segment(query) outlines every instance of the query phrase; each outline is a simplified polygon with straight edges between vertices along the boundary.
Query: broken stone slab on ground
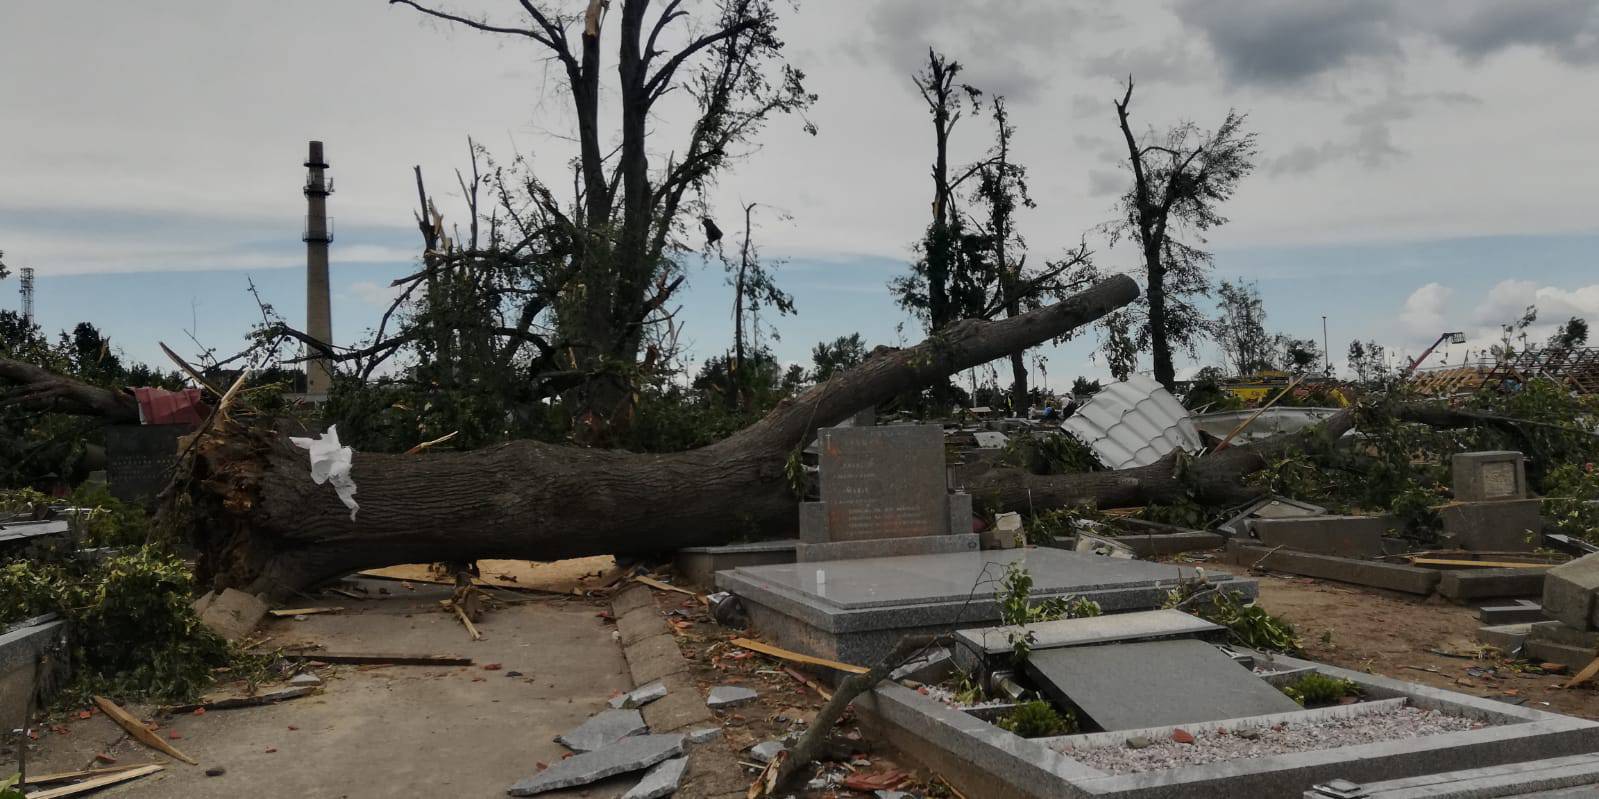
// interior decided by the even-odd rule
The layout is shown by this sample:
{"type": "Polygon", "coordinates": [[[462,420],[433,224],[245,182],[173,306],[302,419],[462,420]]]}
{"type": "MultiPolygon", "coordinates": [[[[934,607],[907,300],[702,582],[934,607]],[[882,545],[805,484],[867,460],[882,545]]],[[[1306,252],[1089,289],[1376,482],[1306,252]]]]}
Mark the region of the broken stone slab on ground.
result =
{"type": "Polygon", "coordinates": [[[1187,639],[1051,649],[1030,654],[1025,665],[1045,692],[1064,706],[1077,706],[1103,730],[1112,731],[1297,711],[1302,709],[1291,699],[1208,642],[1187,639]]]}
{"type": "Polygon", "coordinates": [[[1479,609],[1479,620],[1486,625],[1507,625],[1540,622],[1547,619],[1540,604],[1526,599],[1518,599],[1511,604],[1484,606],[1479,609]]]}
{"type": "Polygon", "coordinates": [[[675,793],[683,777],[688,761],[687,757],[678,757],[663,761],[655,766],[630,790],[623,794],[622,799],[660,799],[675,793]]]}
{"type": "Polygon", "coordinates": [[[670,758],[678,757],[683,751],[683,735],[645,735],[629,737],[607,747],[561,760],[538,774],[514,784],[507,792],[512,796],[531,796],[554,790],[589,784],[607,778],[647,768],[670,758]]]}
{"type": "Polygon", "coordinates": [[[1024,626],[999,626],[956,631],[955,657],[968,670],[986,665],[975,661],[979,651],[988,665],[1001,658],[1008,658],[1013,651],[1012,637],[1031,633],[1030,651],[1036,652],[1053,649],[1121,642],[1178,638],[1197,638],[1221,642],[1228,635],[1225,627],[1174,609],[1162,609],[1037,623],[1024,626]]]}
{"type": "Polygon", "coordinates": [[[643,733],[648,730],[641,713],[635,709],[610,709],[591,717],[575,728],[558,736],[556,741],[578,753],[591,752],[615,743],[625,738],[643,733]]]}
{"type": "Polygon", "coordinates": [[[208,595],[195,602],[202,623],[229,641],[238,641],[250,634],[267,614],[270,605],[258,597],[230,588],[218,594],[208,595]]]}
{"type": "Polygon", "coordinates": [[[758,693],[751,689],[740,686],[723,685],[714,687],[708,692],[706,704],[713,709],[721,709],[735,707],[758,699],[758,693]]]}
{"type": "Polygon", "coordinates": [[[661,681],[657,680],[612,698],[609,703],[613,709],[625,709],[640,708],[667,695],[667,689],[661,681]]]}
{"type": "Polygon", "coordinates": [[[1599,592],[1599,553],[1582,557],[1550,569],[1545,576],[1543,590],[1542,607],[1546,615],[1576,629],[1583,630],[1592,629],[1592,620],[1596,609],[1594,593],[1599,592]]]}

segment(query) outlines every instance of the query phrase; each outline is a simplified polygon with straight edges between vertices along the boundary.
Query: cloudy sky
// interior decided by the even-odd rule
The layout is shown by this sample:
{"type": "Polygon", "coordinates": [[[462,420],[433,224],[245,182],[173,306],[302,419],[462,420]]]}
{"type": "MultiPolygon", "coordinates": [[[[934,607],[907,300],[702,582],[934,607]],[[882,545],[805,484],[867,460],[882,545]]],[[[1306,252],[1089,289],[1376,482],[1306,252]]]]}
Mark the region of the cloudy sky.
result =
{"type": "MultiPolygon", "coordinates": [[[[932,45],[967,65],[964,80],[1009,100],[1037,206],[1020,220],[1034,258],[1049,258],[1085,237],[1106,269],[1132,269],[1133,259],[1096,234],[1126,182],[1112,102],[1129,72],[1136,77],[1135,124],[1162,127],[1187,119],[1213,127],[1231,107],[1246,112],[1262,146],[1259,168],[1224,211],[1232,221],[1213,235],[1218,277],[1257,280],[1275,329],[1319,340],[1325,314],[1336,354],[1357,336],[1415,353],[1444,330],[1466,330],[1473,341],[1448,353],[1452,361],[1497,337],[1498,325],[1536,303],[1545,322],[1598,314],[1599,160],[1590,145],[1599,120],[1599,0],[1256,2],[1237,0],[1066,2],[1055,0],[802,0],[782,25],[791,58],[822,98],[809,115],[820,135],[806,135],[797,119],[776,120],[750,158],[723,179],[713,198],[730,220],[736,202],[757,201],[773,209],[756,229],[768,256],[788,259],[778,278],[796,297],[800,316],[777,320],[779,356],[800,361],[815,341],[858,330],[876,344],[921,338],[883,290],[927,222],[932,131],[909,76],[932,45]]],[[[389,279],[408,270],[416,252],[411,165],[421,164],[449,213],[449,171],[464,164],[468,134],[505,160],[521,152],[553,175],[564,169],[571,116],[540,51],[525,41],[452,28],[378,0],[144,0],[11,0],[0,13],[0,245],[11,265],[38,269],[40,321],[52,328],[91,318],[133,357],[158,359],[155,342],[233,348],[256,313],[249,281],[291,320],[303,316],[301,165],[306,139],[324,139],[336,182],[335,337],[350,344],[374,322],[389,279]]],[[[697,269],[683,298],[687,337],[702,354],[722,350],[730,336],[729,294],[718,271],[697,269]]],[[[1104,374],[1087,341],[1048,350],[1050,383],[1104,374]]],[[[988,144],[989,119],[973,116],[956,127],[954,158],[974,160],[988,144]]],[[[516,0],[440,0],[450,9],[518,21],[516,0]]],[[[682,119],[661,118],[656,149],[678,147],[682,119]]],[[[13,277],[0,305],[16,303],[13,277]]]]}

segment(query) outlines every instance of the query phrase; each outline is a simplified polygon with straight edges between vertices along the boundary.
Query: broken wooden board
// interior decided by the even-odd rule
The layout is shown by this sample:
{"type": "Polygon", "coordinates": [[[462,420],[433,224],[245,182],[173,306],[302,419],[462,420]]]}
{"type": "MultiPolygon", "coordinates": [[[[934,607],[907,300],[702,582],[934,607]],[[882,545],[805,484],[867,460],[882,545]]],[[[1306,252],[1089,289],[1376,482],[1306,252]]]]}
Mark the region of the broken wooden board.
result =
{"type": "Polygon", "coordinates": [[[729,642],[736,646],[770,656],[789,661],[824,667],[853,674],[864,674],[870,671],[869,668],[811,656],[745,638],[736,638],[729,642]]]}
{"type": "Polygon", "coordinates": [[[318,661],[331,664],[364,665],[437,666],[469,666],[475,662],[469,657],[445,655],[422,655],[363,653],[337,653],[302,650],[282,652],[282,657],[293,659],[318,661]]]}
{"type": "Polygon", "coordinates": [[[1593,679],[1595,675],[1599,675],[1599,657],[1596,657],[1567,683],[1563,687],[1568,689],[1580,686],[1593,679]]]}
{"type": "Polygon", "coordinates": [[[59,772],[35,775],[30,775],[19,784],[25,785],[44,785],[101,776],[109,774],[114,774],[158,764],[128,764],[65,772],[59,772]]]}
{"type": "Polygon", "coordinates": [[[164,770],[164,766],[157,764],[151,764],[102,775],[82,782],[28,794],[26,799],[60,799],[85,793],[104,787],[125,782],[164,770]]]}
{"type": "Polygon", "coordinates": [[[316,615],[342,612],[345,608],[335,606],[336,607],[315,607],[284,609],[277,609],[268,611],[269,615],[277,618],[316,615]]]}
{"type": "Polygon", "coordinates": [[[1495,561],[1435,558],[1412,557],[1407,559],[1411,565],[1427,567],[1456,568],[1503,568],[1526,569],[1548,569],[1551,564],[1544,562],[1495,561]]]}
{"type": "Polygon", "coordinates": [[[96,696],[92,700],[110,718],[137,740],[154,749],[191,765],[198,765],[198,762],[176,748],[146,727],[144,723],[114,702],[104,697],[96,696]]]}
{"type": "Polygon", "coordinates": [[[699,593],[673,585],[642,575],[634,578],[637,582],[658,590],[681,593],[691,596],[699,596],[699,593]]]}

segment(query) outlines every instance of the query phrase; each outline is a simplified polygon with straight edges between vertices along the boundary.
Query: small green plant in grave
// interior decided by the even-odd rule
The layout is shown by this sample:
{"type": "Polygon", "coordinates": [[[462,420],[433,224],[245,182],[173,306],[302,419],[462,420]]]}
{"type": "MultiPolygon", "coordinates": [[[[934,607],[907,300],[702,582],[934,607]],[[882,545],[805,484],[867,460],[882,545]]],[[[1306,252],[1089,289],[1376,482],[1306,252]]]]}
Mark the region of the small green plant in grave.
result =
{"type": "Polygon", "coordinates": [[[1012,563],[1007,565],[996,596],[1002,625],[1023,628],[1007,634],[1013,653],[1013,659],[1018,663],[1025,661],[1036,636],[1026,628],[1031,624],[1069,618],[1083,618],[1101,615],[1101,608],[1096,602],[1080,597],[1065,598],[1054,597],[1035,604],[1031,602],[1032,579],[1029,572],[1020,564],[1012,563]]]}
{"type": "Polygon", "coordinates": [[[1355,696],[1359,694],[1359,686],[1349,679],[1331,677],[1317,672],[1312,672],[1289,684],[1282,686],[1280,690],[1300,705],[1306,707],[1320,707],[1334,704],[1347,696],[1355,696]]]}
{"type": "Polygon", "coordinates": [[[0,799],[26,799],[25,795],[18,786],[21,778],[21,773],[16,773],[0,781],[0,799]]]}
{"type": "Polygon", "coordinates": [[[1075,732],[1077,727],[1074,715],[1069,712],[1063,714],[1055,709],[1050,703],[1042,700],[1033,700],[1020,705],[1005,714],[996,721],[997,726],[1023,738],[1039,738],[1066,735],[1075,732]]]}

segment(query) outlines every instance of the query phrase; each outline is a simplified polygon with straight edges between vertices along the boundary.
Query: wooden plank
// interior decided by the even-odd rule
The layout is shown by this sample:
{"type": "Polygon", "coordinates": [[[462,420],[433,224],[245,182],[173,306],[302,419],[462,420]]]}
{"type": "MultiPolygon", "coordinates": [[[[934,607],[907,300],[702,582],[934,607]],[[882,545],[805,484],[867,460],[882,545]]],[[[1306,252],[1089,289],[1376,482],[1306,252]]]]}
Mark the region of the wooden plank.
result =
{"type": "Polygon", "coordinates": [[[1596,674],[1599,674],[1599,657],[1596,657],[1576,675],[1562,687],[1567,688],[1573,688],[1581,685],[1593,679],[1596,674]]]}
{"type": "Polygon", "coordinates": [[[339,653],[312,651],[292,651],[283,653],[282,657],[337,664],[366,665],[443,666],[468,666],[474,663],[472,658],[446,655],[420,655],[365,653],[339,653]]]}
{"type": "Polygon", "coordinates": [[[287,609],[277,609],[268,611],[271,616],[279,618],[290,617],[305,615],[314,615],[343,612],[344,607],[332,606],[330,607],[314,607],[287,609]]]}
{"type": "Polygon", "coordinates": [[[1458,559],[1436,558],[1422,558],[1418,557],[1408,559],[1411,564],[1417,566],[1427,566],[1465,568],[1502,568],[1525,569],[1546,569],[1555,564],[1547,563],[1536,563],[1505,561],[1470,560],[1458,559]]]}
{"type": "Polygon", "coordinates": [[[191,765],[198,765],[198,762],[182,752],[145,726],[143,722],[121,707],[107,698],[96,696],[92,699],[102,711],[137,740],[150,747],[191,765]]]}
{"type": "Polygon", "coordinates": [[[43,785],[100,776],[107,774],[113,774],[157,764],[128,764],[66,772],[60,772],[29,776],[20,784],[27,785],[43,785]]]}
{"type": "Polygon", "coordinates": [[[699,596],[696,592],[656,580],[647,576],[640,575],[634,579],[638,582],[647,586],[660,590],[681,593],[692,596],[699,596]]]}
{"type": "Polygon", "coordinates": [[[110,774],[106,774],[83,782],[28,794],[26,799],[58,799],[74,796],[108,786],[125,782],[164,770],[164,765],[152,764],[110,774]]]}
{"type": "Polygon", "coordinates": [[[452,608],[469,633],[473,641],[478,641],[482,639],[482,636],[469,617],[459,604],[452,604],[452,608]]]}
{"type": "Polygon", "coordinates": [[[802,654],[746,638],[737,638],[730,641],[733,645],[773,657],[790,661],[829,668],[853,674],[864,674],[868,672],[868,668],[802,654]]]}

